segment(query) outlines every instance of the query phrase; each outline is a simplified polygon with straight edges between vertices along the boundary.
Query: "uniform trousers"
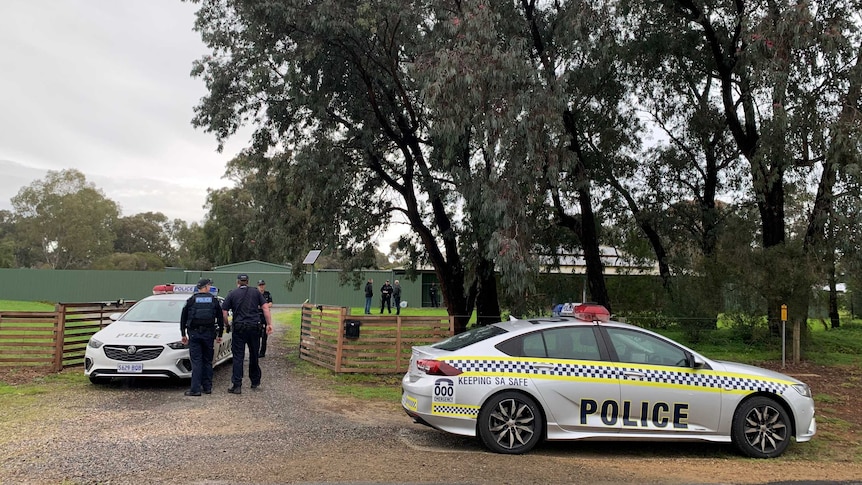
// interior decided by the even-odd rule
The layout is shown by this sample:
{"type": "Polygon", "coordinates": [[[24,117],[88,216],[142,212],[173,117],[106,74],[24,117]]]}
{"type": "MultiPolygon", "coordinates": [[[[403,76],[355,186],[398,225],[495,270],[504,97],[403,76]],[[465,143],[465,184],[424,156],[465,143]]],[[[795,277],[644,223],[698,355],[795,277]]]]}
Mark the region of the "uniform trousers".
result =
{"type": "Polygon", "coordinates": [[[256,386],[260,384],[262,373],[259,363],[260,339],[260,327],[258,323],[250,324],[239,324],[235,323],[232,330],[233,334],[232,338],[231,347],[233,363],[232,371],[232,386],[238,388],[242,386],[244,361],[245,357],[245,349],[248,345],[249,353],[249,367],[248,371],[250,380],[252,385],[256,386]]]}
{"type": "Polygon", "coordinates": [[[216,330],[213,328],[193,327],[188,329],[188,340],[189,354],[192,366],[192,372],[190,392],[197,393],[203,391],[211,391],[212,387],[213,371],[214,341],[216,337],[216,330]]]}

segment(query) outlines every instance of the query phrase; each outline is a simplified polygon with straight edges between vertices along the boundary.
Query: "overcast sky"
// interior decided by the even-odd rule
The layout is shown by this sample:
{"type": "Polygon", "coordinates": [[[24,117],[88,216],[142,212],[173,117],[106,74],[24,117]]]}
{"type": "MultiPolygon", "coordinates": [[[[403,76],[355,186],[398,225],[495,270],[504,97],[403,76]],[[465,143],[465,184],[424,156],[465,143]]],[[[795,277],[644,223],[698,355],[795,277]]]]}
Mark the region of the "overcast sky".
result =
{"type": "MultiPolygon", "coordinates": [[[[202,80],[190,78],[191,63],[207,52],[197,33],[192,30],[197,6],[177,0],[0,0],[0,160],[7,179],[26,178],[49,170],[78,169],[122,207],[123,216],[152,211],[193,222],[203,220],[206,189],[233,185],[223,178],[225,163],[245,145],[249,135],[233,137],[222,154],[217,153],[215,137],[191,126],[194,105],[207,93],[202,80]]],[[[0,196],[0,208],[10,209],[9,198],[18,192],[7,188],[0,196]]]]}

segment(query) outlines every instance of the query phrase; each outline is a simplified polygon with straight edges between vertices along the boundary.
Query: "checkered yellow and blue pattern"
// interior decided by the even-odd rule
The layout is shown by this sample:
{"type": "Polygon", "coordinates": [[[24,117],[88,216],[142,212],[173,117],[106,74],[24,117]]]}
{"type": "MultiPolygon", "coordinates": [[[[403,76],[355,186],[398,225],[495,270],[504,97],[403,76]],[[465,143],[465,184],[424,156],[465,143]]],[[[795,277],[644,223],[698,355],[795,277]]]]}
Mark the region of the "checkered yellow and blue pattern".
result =
{"type": "Polygon", "coordinates": [[[506,359],[477,357],[469,358],[446,359],[447,363],[460,370],[466,375],[499,376],[512,376],[587,381],[594,382],[609,381],[635,381],[640,385],[652,385],[662,387],[686,387],[707,391],[737,392],[743,394],[762,391],[781,395],[788,390],[791,383],[784,381],[755,376],[733,374],[709,370],[694,370],[687,367],[675,369],[664,366],[642,365],[635,366],[623,363],[599,363],[591,361],[574,361],[558,362],[547,360],[506,359]],[[554,368],[535,368],[533,364],[555,364],[554,368]],[[639,377],[629,377],[626,373],[638,373],[639,377]]]}

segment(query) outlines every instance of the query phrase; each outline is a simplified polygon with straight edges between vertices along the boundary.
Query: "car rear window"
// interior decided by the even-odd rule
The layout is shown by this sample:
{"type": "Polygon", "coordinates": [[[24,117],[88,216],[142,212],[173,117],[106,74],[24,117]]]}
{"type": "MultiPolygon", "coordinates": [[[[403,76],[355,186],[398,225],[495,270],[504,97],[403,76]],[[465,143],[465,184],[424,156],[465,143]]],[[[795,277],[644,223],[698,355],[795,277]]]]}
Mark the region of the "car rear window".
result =
{"type": "Polygon", "coordinates": [[[495,336],[506,333],[508,331],[494,325],[475,327],[467,331],[444,340],[433,345],[431,347],[438,349],[451,351],[460,349],[495,336]]]}

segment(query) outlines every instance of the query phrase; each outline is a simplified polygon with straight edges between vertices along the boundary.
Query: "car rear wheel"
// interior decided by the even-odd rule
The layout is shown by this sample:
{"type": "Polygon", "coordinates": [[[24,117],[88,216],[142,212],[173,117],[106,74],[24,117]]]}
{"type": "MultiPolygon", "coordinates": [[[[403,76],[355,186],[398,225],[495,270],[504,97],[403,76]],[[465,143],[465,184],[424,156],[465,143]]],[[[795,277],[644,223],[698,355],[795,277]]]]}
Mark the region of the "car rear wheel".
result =
{"type": "Polygon", "coordinates": [[[789,444],[791,433],[791,425],[789,416],[783,406],[772,399],[764,397],[755,397],[742,403],[734,415],[732,434],[732,439],[737,448],[745,455],[757,458],[770,458],[780,456],[789,444]]]}
{"type": "Polygon", "coordinates": [[[520,454],[528,452],[542,439],[544,424],[538,405],[533,399],[524,394],[516,392],[504,392],[489,399],[482,407],[478,416],[478,431],[483,444],[491,450],[499,453],[512,454],[520,454]]]}

